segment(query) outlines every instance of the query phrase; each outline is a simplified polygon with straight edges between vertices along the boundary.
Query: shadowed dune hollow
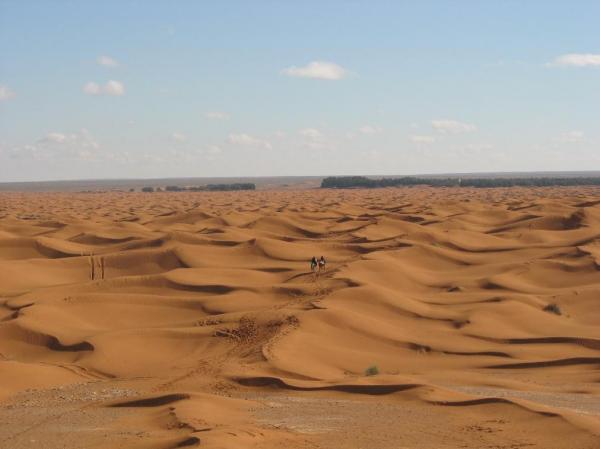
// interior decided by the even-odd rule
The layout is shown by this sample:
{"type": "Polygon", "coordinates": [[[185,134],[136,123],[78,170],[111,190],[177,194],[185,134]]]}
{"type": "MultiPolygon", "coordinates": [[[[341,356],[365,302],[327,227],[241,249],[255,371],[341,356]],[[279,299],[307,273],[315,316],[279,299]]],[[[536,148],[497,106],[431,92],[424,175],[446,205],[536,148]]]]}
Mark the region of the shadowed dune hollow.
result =
{"type": "Polygon", "coordinates": [[[600,448],[600,188],[435,189],[422,187],[373,190],[140,193],[1,193],[0,203],[0,448],[91,448],[279,448],[600,448]],[[316,277],[309,269],[311,256],[326,256],[328,268],[316,277]]]}

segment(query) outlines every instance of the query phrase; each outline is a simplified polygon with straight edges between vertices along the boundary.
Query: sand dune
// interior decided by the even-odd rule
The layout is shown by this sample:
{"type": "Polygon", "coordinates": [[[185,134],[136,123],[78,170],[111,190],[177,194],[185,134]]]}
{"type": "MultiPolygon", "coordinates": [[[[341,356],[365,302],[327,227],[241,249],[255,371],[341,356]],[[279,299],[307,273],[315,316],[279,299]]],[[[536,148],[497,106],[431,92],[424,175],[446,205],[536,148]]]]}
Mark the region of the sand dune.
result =
{"type": "Polygon", "coordinates": [[[0,202],[0,447],[145,448],[208,447],[221,448],[357,448],[482,448],[600,448],[600,190],[596,188],[482,189],[405,188],[378,190],[324,190],[214,193],[2,193],[0,202]],[[308,270],[311,256],[327,256],[328,269],[316,277],[308,270]],[[375,365],[377,375],[365,375],[375,365]]]}

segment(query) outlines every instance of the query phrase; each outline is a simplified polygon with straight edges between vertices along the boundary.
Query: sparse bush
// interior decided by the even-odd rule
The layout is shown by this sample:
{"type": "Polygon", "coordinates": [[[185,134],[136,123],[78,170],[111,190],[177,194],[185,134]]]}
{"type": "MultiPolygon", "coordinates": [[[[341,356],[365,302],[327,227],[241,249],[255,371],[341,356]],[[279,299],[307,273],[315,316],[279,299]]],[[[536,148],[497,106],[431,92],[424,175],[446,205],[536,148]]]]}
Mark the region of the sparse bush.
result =
{"type": "Polygon", "coordinates": [[[376,188],[402,186],[409,186],[424,185],[436,187],[474,187],[481,188],[522,186],[527,187],[564,186],[593,185],[600,185],[600,177],[550,177],[496,178],[492,177],[488,178],[460,178],[456,177],[444,178],[422,178],[413,176],[409,176],[393,178],[369,178],[362,176],[342,176],[340,177],[328,177],[323,179],[321,183],[321,188],[376,188]]]}
{"type": "Polygon", "coordinates": [[[234,183],[230,184],[209,184],[206,186],[206,190],[213,191],[226,191],[249,190],[255,190],[256,188],[255,183],[234,183]]]}
{"type": "Polygon", "coordinates": [[[140,190],[143,192],[154,192],[154,188],[152,187],[150,187],[146,186],[148,187],[144,187],[140,190]]]}
{"type": "Polygon", "coordinates": [[[455,328],[459,329],[467,325],[468,324],[470,324],[470,321],[467,319],[462,320],[458,319],[460,320],[454,320],[453,323],[452,323],[455,328]]]}
{"type": "Polygon", "coordinates": [[[365,371],[365,376],[374,376],[379,374],[379,370],[377,366],[375,365],[370,365],[365,371]]]}
{"type": "Polygon", "coordinates": [[[543,309],[543,310],[547,312],[553,313],[557,315],[562,315],[562,313],[558,305],[554,303],[553,303],[545,305],[543,309]]]}
{"type": "Polygon", "coordinates": [[[256,188],[255,183],[233,183],[231,184],[213,184],[194,186],[182,186],[170,185],[165,187],[164,189],[159,187],[154,190],[157,192],[165,191],[170,192],[183,192],[190,191],[194,192],[201,191],[226,191],[249,190],[255,190],[256,188]]]}

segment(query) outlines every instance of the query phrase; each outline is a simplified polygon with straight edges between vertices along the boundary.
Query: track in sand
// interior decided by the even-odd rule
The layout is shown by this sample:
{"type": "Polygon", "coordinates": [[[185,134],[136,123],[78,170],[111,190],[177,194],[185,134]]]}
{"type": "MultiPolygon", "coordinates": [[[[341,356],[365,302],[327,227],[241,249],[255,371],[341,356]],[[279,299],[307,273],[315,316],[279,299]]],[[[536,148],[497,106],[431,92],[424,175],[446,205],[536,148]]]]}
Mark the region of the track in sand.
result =
{"type": "Polygon", "coordinates": [[[215,193],[0,193],[0,448],[161,448],[192,447],[235,448],[482,448],[595,448],[600,446],[600,188],[488,189],[484,190],[416,188],[326,191],[322,190],[215,193]],[[327,256],[328,270],[316,277],[308,269],[311,256],[327,256]],[[367,377],[364,371],[375,364],[380,374],[367,377]]]}

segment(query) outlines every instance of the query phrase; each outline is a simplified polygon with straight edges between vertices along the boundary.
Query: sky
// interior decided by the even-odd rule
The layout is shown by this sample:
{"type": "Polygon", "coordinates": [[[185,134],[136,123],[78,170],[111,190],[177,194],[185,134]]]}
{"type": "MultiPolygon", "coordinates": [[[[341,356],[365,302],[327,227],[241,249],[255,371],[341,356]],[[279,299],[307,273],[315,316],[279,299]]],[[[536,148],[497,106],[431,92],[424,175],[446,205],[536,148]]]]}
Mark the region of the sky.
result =
{"type": "Polygon", "coordinates": [[[600,170],[600,1],[578,1],[415,1],[260,1],[134,1],[0,0],[0,182],[70,179],[304,175],[384,175],[516,171],[600,170]]]}

